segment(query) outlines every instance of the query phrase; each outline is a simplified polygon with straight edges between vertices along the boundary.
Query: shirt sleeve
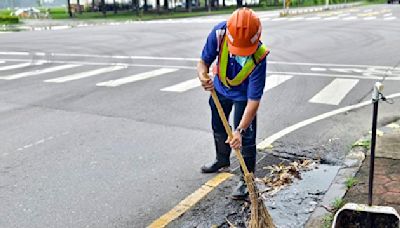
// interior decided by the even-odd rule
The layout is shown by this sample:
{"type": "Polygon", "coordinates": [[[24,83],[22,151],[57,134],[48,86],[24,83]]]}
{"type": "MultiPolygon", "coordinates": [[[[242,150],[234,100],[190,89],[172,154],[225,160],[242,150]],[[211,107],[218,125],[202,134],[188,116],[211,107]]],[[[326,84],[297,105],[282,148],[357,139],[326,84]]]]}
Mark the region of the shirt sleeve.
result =
{"type": "Polygon", "coordinates": [[[258,64],[252,73],[249,78],[248,90],[247,91],[247,96],[249,100],[255,100],[257,101],[261,99],[264,90],[266,78],[266,73],[267,67],[266,58],[264,58],[264,60],[258,64]]]}
{"type": "Polygon", "coordinates": [[[208,37],[204,46],[203,49],[202,53],[201,58],[206,64],[210,66],[214,61],[216,58],[218,54],[217,51],[218,43],[216,34],[217,26],[213,28],[213,29],[208,36],[208,37]]]}

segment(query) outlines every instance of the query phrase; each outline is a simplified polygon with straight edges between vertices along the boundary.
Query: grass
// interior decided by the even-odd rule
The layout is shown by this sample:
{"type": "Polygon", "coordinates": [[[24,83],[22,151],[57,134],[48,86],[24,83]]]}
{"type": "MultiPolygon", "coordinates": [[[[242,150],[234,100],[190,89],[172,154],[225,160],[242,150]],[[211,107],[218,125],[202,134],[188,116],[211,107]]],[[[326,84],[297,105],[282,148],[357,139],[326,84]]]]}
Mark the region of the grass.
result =
{"type": "Polygon", "coordinates": [[[358,183],[358,180],[356,178],[352,177],[348,177],[345,182],[345,184],[347,188],[348,189],[349,189],[358,183]]]}
{"type": "Polygon", "coordinates": [[[328,214],[324,216],[322,222],[323,220],[322,228],[331,228],[334,217],[334,215],[332,214],[328,214]]]}
{"type": "Polygon", "coordinates": [[[371,147],[371,140],[369,139],[364,139],[360,140],[356,142],[352,145],[352,148],[359,146],[364,147],[367,149],[370,149],[371,147]]]}
{"type": "Polygon", "coordinates": [[[333,223],[334,216],[339,209],[345,205],[345,203],[344,199],[340,198],[335,198],[333,202],[331,204],[332,209],[331,213],[328,214],[323,217],[322,222],[322,228],[330,228],[332,225],[332,221],[333,223]]]}

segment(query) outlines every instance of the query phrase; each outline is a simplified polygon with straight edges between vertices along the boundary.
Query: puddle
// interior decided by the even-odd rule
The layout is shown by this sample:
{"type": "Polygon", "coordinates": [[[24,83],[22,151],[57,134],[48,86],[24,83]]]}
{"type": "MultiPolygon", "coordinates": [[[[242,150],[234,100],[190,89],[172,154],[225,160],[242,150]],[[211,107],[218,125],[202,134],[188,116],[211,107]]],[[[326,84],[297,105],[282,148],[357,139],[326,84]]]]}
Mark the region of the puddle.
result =
{"type": "Polygon", "coordinates": [[[269,209],[269,211],[274,220],[275,225],[279,228],[294,228],[303,227],[309,217],[323,197],[337,173],[340,167],[341,166],[333,166],[322,164],[316,169],[301,173],[302,180],[295,180],[294,183],[278,192],[274,196],[267,199],[266,203],[269,209]]]}

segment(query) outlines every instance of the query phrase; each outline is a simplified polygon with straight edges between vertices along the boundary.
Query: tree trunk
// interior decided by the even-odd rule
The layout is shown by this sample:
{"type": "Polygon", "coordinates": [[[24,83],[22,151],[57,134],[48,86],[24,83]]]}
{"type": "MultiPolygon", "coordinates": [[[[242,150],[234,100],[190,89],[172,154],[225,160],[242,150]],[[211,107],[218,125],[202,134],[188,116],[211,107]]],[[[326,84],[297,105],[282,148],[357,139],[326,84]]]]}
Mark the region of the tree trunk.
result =
{"type": "Polygon", "coordinates": [[[105,0],[101,0],[102,10],[103,16],[106,17],[106,7],[105,0]]]}
{"type": "Polygon", "coordinates": [[[157,14],[160,14],[160,0],[156,0],[156,8],[157,14]]]}
{"type": "Polygon", "coordinates": [[[95,0],[92,0],[92,12],[94,12],[95,4],[95,0]]]}
{"type": "Polygon", "coordinates": [[[242,6],[242,0],[237,0],[237,8],[243,7],[242,6]]]}
{"type": "Polygon", "coordinates": [[[77,0],[78,13],[81,14],[82,13],[80,4],[80,0],[77,0]]]}
{"type": "Polygon", "coordinates": [[[117,9],[116,0],[113,0],[113,4],[114,14],[117,14],[117,9]]]}
{"type": "Polygon", "coordinates": [[[212,0],[206,0],[208,11],[209,12],[211,12],[211,2],[210,1],[212,0]]]}
{"type": "Polygon", "coordinates": [[[164,0],[164,10],[168,11],[169,9],[169,1],[168,0],[164,0]]]}
{"type": "Polygon", "coordinates": [[[226,7],[226,0],[223,0],[222,5],[223,3],[223,7],[226,7]]]}
{"type": "Polygon", "coordinates": [[[186,8],[188,12],[192,12],[192,3],[191,5],[192,1],[191,3],[192,0],[186,0],[186,8]]]}
{"type": "Polygon", "coordinates": [[[70,17],[71,19],[73,15],[72,14],[70,0],[67,0],[67,1],[68,12],[70,17]]]}
{"type": "Polygon", "coordinates": [[[144,6],[143,7],[145,12],[149,11],[148,10],[147,0],[144,0],[144,6]]]}

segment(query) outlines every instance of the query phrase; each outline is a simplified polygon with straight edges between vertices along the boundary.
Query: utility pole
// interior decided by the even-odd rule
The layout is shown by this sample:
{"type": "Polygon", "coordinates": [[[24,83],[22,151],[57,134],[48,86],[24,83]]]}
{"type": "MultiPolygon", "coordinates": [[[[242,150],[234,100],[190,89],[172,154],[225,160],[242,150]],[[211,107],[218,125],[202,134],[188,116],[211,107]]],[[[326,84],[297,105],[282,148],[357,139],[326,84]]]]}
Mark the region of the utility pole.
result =
{"type": "Polygon", "coordinates": [[[113,2],[114,14],[117,14],[117,9],[116,0],[113,0],[113,2]]]}

